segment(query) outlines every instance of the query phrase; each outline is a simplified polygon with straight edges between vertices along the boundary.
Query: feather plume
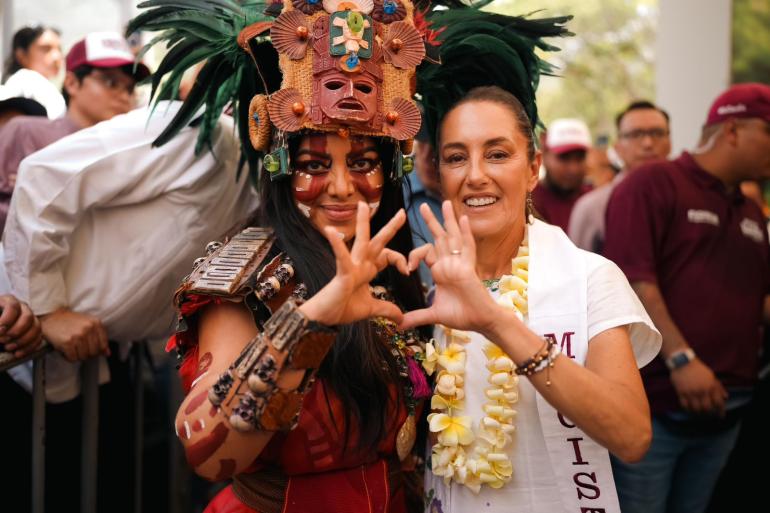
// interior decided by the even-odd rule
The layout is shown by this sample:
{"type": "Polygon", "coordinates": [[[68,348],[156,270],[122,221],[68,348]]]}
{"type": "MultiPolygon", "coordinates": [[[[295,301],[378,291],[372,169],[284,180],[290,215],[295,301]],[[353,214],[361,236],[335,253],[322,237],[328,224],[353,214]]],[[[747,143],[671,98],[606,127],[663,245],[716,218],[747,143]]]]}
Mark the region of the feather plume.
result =
{"type": "Polygon", "coordinates": [[[473,87],[495,85],[515,95],[524,107],[533,125],[539,124],[535,96],[541,74],[552,74],[556,69],[534,53],[536,48],[546,51],[559,50],[542,39],[549,37],[559,37],[571,35],[564,26],[571,16],[537,19],[508,16],[480,11],[475,5],[433,11],[426,14],[426,20],[434,32],[439,32],[436,38],[441,64],[426,60],[417,70],[417,87],[424,110],[423,121],[428,134],[435,137],[437,128],[445,113],[473,87]]]}
{"type": "MultiPolygon", "coordinates": [[[[272,19],[263,13],[267,6],[264,0],[235,1],[231,0],[148,0],[138,5],[145,10],[128,24],[126,32],[130,34],[139,31],[161,31],[142,50],[143,54],[156,45],[165,45],[168,51],[153,75],[148,79],[152,86],[151,97],[154,106],[158,101],[176,97],[184,73],[201,63],[205,62],[182,106],[153,144],[160,147],[186,126],[194,124],[200,127],[195,150],[197,154],[211,146],[211,139],[219,116],[229,106],[239,115],[248,108],[251,97],[259,92],[267,93],[279,87],[274,79],[258,83],[254,78],[257,74],[257,62],[238,45],[237,38],[242,29],[254,23],[272,19]]],[[[268,38],[255,43],[252,53],[256,52],[275,68],[277,73],[277,58],[268,38]]],[[[254,152],[242,144],[244,154],[242,160],[252,164],[256,162],[254,152]]],[[[248,140],[248,126],[238,120],[237,126],[242,140],[248,140]]]]}

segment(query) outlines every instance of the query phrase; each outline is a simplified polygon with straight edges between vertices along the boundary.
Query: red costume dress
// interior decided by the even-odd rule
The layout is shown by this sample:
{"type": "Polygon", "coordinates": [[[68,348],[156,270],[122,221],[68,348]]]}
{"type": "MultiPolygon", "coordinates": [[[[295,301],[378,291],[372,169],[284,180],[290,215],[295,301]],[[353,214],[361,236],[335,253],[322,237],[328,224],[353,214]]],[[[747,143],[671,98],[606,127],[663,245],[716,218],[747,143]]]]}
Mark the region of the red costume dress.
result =
{"type": "MultiPolygon", "coordinates": [[[[208,506],[204,513],[284,513],[361,512],[398,513],[407,511],[407,480],[397,453],[398,439],[404,437],[403,426],[415,420],[408,416],[416,400],[430,395],[425,376],[415,360],[421,357],[409,348],[416,346],[415,332],[404,334],[396,332],[393,325],[381,320],[374,320],[375,327],[385,344],[391,344],[403,379],[404,390],[399,394],[395,384],[390,387],[392,402],[386,418],[391,419],[385,437],[374,450],[357,450],[358,423],[351,424],[346,437],[345,414],[342,402],[322,378],[317,379],[304,397],[296,427],[290,431],[276,433],[248,470],[234,477],[233,482],[219,493],[208,506]]],[[[206,361],[200,361],[197,343],[197,313],[203,306],[222,302],[220,296],[185,293],[182,288],[176,299],[180,317],[180,329],[169,341],[167,350],[177,349],[182,357],[182,364],[179,370],[185,392],[189,392],[195,379],[207,369],[206,361]]],[[[290,291],[301,296],[304,286],[291,279],[275,292],[269,303],[272,311],[289,296],[290,291]]],[[[266,319],[260,318],[261,306],[250,305],[259,326],[266,319]]],[[[251,291],[267,281],[260,273],[251,291]]],[[[265,265],[263,271],[280,259],[280,255],[265,265]]]]}

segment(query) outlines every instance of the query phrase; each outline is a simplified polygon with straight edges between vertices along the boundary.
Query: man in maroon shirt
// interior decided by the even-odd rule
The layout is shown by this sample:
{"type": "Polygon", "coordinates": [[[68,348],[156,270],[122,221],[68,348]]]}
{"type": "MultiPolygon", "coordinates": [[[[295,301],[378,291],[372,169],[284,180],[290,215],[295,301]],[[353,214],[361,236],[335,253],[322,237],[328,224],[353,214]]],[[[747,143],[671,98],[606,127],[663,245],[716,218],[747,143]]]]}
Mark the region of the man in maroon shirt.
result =
{"type": "Polygon", "coordinates": [[[543,163],[546,175],[532,192],[532,199],[537,213],[546,221],[562,228],[566,234],[572,209],[579,197],[591,189],[583,183],[587,172],[587,153],[591,146],[591,140],[588,128],[583,121],[576,119],[558,119],[551,123],[546,134],[543,149],[543,163]]]}
{"type": "Polygon", "coordinates": [[[20,162],[29,155],[72,133],[129,111],[133,106],[133,93],[136,81],[149,75],[149,71],[142,63],[133,71],[134,60],[127,43],[119,34],[101,32],[91,34],[74,45],[66,57],[66,74],[63,87],[63,92],[67,106],[67,113],[58,119],[50,120],[42,117],[24,116],[14,117],[0,128],[0,234],[4,227],[17,172],[20,162]]]}
{"type": "Polygon", "coordinates": [[[765,221],[759,208],[740,193],[740,181],[770,177],[770,87],[759,84],[738,84],[715,99],[703,130],[699,148],[670,162],[662,161],[642,166],[614,189],[607,211],[605,255],[616,262],[625,273],[664,338],[660,357],[641,371],[653,414],[653,442],[643,461],[629,465],[613,459],[613,470],[623,513],[704,512],[710,494],[736,440],[742,413],[748,405],[757,376],[763,306],[770,288],[770,251],[765,221]]]}

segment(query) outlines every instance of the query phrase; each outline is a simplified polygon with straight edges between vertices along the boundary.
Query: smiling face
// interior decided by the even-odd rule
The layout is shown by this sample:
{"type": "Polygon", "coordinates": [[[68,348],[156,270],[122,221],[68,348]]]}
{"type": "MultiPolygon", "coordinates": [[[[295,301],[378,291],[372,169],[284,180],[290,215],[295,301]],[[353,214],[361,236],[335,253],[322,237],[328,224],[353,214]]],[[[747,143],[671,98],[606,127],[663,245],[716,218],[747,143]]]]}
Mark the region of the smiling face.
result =
{"type": "Polygon", "coordinates": [[[343,138],[335,134],[310,134],[303,137],[293,161],[292,185],[295,202],[302,213],[309,218],[314,227],[320,231],[329,225],[343,235],[346,242],[354,237],[357,203],[361,201],[368,203],[373,217],[379,206],[385,181],[377,145],[373,138],[357,136],[343,138]]]}
{"type": "Polygon", "coordinates": [[[525,214],[526,194],[535,187],[541,158],[539,153],[531,160],[528,155],[528,138],[519,130],[515,114],[506,105],[488,101],[472,101],[458,105],[447,114],[442,123],[439,151],[440,176],[444,198],[451,202],[457,216],[467,215],[475,238],[479,240],[490,238],[502,240],[514,233],[521,234],[526,221],[525,214]]]}

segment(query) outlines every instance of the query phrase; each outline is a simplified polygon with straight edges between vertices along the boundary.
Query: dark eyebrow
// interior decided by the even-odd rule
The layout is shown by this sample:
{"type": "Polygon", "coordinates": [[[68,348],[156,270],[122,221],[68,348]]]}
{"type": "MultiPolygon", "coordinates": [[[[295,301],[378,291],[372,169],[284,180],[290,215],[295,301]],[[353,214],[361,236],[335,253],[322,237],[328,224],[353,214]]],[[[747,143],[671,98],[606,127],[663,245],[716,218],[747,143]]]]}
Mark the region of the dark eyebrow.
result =
{"type": "Polygon", "coordinates": [[[309,155],[327,161],[331,160],[331,156],[328,154],[315,151],[308,149],[300,149],[297,153],[297,157],[304,155],[309,155]]]}
{"type": "Polygon", "coordinates": [[[483,146],[492,146],[498,144],[505,143],[510,141],[508,138],[504,137],[499,137],[486,141],[483,146]]]}
{"type": "Polygon", "coordinates": [[[348,159],[365,155],[366,153],[371,152],[378,153],[378,149],[374,146],[370,146],[356,151],[351,151],[347,156],[348,159]]]}
{"type": "Polygon", "coordinates": [[[465,149],[466,147],[467,146],[463,143],[459,142],[451,142],[453,143],[449,143],[442,145],[442,150],[447,149],[465,149]]]}

